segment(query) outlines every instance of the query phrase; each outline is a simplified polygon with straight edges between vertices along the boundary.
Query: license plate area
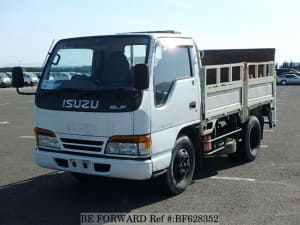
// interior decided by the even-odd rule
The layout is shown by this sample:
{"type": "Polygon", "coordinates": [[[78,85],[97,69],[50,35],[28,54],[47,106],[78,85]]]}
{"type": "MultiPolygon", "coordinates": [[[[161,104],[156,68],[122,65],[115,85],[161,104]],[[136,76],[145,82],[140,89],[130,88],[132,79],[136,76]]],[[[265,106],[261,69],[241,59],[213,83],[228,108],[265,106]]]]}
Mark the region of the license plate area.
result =
{"type": "Polygon", "coordinates": [[[68,160],[70,161],[70,169],[71,167],[72,171],[83,172],[91,172],[92,170],[92,165],[91,161],[87,160],[73,159],[68,160]]]}

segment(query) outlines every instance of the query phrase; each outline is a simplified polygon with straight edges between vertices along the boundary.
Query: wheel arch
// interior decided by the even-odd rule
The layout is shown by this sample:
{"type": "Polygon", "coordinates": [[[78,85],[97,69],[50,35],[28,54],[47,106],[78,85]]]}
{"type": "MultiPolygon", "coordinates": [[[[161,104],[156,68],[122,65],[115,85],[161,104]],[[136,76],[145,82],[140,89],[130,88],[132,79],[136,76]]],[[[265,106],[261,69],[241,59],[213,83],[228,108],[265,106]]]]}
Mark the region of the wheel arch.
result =
{"type": "Polygon", "coordinates": [[[172,151],[172,155],[170,164],[167,171],[164,176],[165,184],[165,188],[167,192],[173,195],[179,194],[185,191],[192,181],[197,163],[197,149],[196,151],[197,142],[196,127],[192,125],[183,128],[179,131],[177,136],[175,145],[172,151]]]}
{"type": "Polygon", "coordinates": [[[177,139],[181,136],[185,135],[189,137],[191,140],[194,146],[196,153],[195,151],[196,159],[196,165],[197,165],[202,155],[202,150],[200,143],[199,125],[200,124],[194,124],[196,125],[192,125],[182,128],[179,132],[176,139],[177,139]]]}

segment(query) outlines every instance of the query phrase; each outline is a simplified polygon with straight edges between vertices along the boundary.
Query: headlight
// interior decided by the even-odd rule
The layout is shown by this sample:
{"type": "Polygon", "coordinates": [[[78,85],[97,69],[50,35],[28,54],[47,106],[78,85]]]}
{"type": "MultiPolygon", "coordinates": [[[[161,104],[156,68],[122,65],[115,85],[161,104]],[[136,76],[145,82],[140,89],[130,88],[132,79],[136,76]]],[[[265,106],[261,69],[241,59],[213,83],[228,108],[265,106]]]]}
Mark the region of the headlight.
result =
{"type": "Polygon", "coordinates": [[[60,145],[56,136],[52,131],[47,130],[39,128],[35,128],[34,130],[36,135],[37,145],[39,147],[44,147],[60,149],[60,145]]]}
{"type": "Polygon", "coordinates": [[[105,153],[110,154],[128,155],[143,156],[150,155],[151,153],[151,139],[150,135],[146,135],[144,136],[115,136],[110,138],[107,144],[106,148],[105,153]]]}
{"type": "Polygon", "coordinates": [[[113,154],[117,154],[134,155],[138,155],[138,151],[137,144],[131,143],[126,143],[114,142],[110,142],[112,143],[108,143],[106,149],[106,153],[113,154]]]}
{"type": "Polygon", "coordinates": [[[37,135],[37,145],[40,147],[44,147],[55,148],[59,149],[60,147],[60,145],[56,137],[52,137],[43,135],[37,135]]]}

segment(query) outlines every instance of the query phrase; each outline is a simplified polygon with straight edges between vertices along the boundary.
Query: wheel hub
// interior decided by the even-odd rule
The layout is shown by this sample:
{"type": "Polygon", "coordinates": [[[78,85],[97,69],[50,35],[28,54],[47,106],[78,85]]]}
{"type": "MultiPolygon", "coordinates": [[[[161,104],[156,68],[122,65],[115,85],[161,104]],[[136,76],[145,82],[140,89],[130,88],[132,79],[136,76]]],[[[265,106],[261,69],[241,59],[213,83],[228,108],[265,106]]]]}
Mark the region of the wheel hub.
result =
{"type": "Polygon", "coordinates": [[[185,178],[190,170],[191,167],[190,162],[190,157],[188,151],[185,149],[180,149],[177,153],[174,160],[174,168],[173,166],[174,175],[176,182],[179,182],[185,178]]]}

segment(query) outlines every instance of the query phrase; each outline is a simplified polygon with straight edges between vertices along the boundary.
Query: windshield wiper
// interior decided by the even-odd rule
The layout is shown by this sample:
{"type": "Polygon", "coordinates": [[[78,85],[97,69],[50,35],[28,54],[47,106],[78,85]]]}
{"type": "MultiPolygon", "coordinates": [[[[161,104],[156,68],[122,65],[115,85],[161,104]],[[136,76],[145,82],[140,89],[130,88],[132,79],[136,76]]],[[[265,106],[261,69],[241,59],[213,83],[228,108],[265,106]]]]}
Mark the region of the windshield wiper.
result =
{"type": "Polygon", "coordinates": [[[46,95],[50,95],[53,94],[57,95],[63,92],[73,92],[85,94],[91,94],[95,92],[94,90],[84,90],[76,88],[70,88],[64,87],[66,88],[62,87],[64,88],[50,89],[51,90],[47,89],[41,89],[42,93],[46,95]]]}
{"type": "Polygon", "coordinates": [[[119,92],[136,93],[137,91],[137,90],[132,88],[126,87],[103,87],[103,83],[100,81],[92,77],[88,76],[78,75],[76,75],[72,77],[72,80],[79,79],[90,81],[94,84],[101,86],[101,89],[100,89],[96,91],[109,92],[115,92],[115,91],[119,92]]]}
{"type": "Polygon", "coordinates": [[[137,92],[137,90],[132,88],[124,87],[109,87],[103,88],[103,86],[100,90],[100,91],[107,92],[137,92]]]}
{"type": "Polygon", "coordinates": [[[138,90],[134,89],[124,88],[117,87],[119,88],[108,88],[90,89],[91,90],[85,89],[76,88],[66,87],[61,87],[63,88],[51,89],[40,89],[42,93],[46,95],[53,94],[59,94],[63,92],[74,92],[79,93],[84,95],[87,94],[92,95],[90,94],[101,93],[106,93],[125,94],[134,94],[138,93],[138,90]]]}
{"type": "Polygon", "coordinates": [[[47,93],[61,92],[68,91],[73,92],[71,91],[77,92],[81,91],[80,89],[76,88],[62,87],[63,88],[51,89],[43,89],[41,90],[47,93]]]}
{"type": "Polygon", "coordinates": [[[102,83],[98,80],[92,77],[83,75],[75,75],[70,79],[73,80],[77,80],[75,79],[81,80],[79,79],[84,80],[91,81],[92,83],[98,85],[102,85],[102,83]]]}

